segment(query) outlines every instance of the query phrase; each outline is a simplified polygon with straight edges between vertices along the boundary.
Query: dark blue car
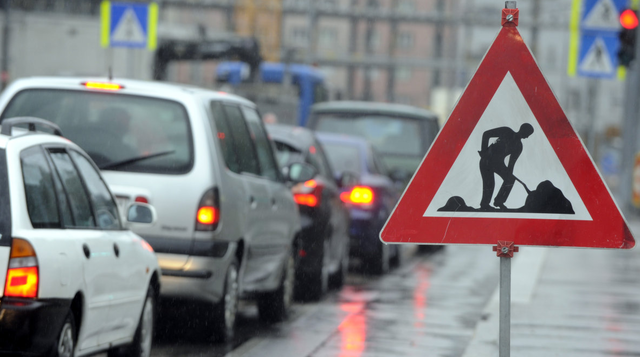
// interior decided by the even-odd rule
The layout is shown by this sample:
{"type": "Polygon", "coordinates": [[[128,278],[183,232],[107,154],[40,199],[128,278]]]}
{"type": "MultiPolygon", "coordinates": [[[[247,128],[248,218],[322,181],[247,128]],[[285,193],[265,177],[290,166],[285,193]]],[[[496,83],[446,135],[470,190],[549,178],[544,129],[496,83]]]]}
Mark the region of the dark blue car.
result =
{"type": "Polygon", "coordinates": [[[401,257],[400,246],[382,244],[379,238],[379,233],[399,198],[401,184],[396,183],[390,178],[387,170],[379,155],[371,145],[363,139],[339,134],[316,133],[333,168],[338,181],[341,187],[341,199],[349,208],[350,222],[349,232],[350,238],[350,255],[360,259],[365,270],[374,274],[383,274],[389,270],[390,265],[399,264],[401,257]]]}

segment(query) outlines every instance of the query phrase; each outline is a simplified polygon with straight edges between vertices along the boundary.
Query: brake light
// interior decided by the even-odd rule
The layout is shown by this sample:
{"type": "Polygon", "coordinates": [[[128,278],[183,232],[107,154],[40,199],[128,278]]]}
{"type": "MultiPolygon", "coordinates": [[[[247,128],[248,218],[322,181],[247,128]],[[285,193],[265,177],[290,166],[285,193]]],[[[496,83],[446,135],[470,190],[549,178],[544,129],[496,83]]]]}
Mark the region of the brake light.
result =
{"type": "Polygon", "coordinates": [[[344,192],[339,195],[342,201],[349,204],[364,205],[369,205],[373,203],[374,199],[374,194],[373,190],[369,187],[363,186],[356,186],[350,191],[344,192]]]}
{"type": "Polygon", "coordinates": [[[136,202],[148,204],[149,202],[147,198],[143,196],[137,196],[134,201],[136,202]]]}
{"type": "Polygon", "coordinates": [[[26,240],[15,238],[12,241],[11,251],[4,292],[4,296],[16,297],[33,298],[37,297],[38,290],[39,276],[37,257],[33,248],[26,240]]]}
{"type": "Polygon", "coordinates": [[[319,205],[322,192],[323,186],[319,184],[316,180],[312,179],[307,181],[303,183],[299,183],[292,188],[292,192],[294,195],[294,200],[297,204],[306,206],[311,207],[315,207],[319,205]]]}
{"type": "Polygon", "coordinates": [[[118,84],[105,82],[97,82],[89,81],[87,82],[83,82],[82,85],[90,89],[94,89],[112,91],[116,91],[120,90],[124,88],[124,86],[118,84]]]}
{"type": "Polygon", "coordinates": [[[196,230],[201,231],[212,231],[217,228],[220,218],[219,196],[217,187],[206,191],[199,204],[196,214],[196,230]]]}

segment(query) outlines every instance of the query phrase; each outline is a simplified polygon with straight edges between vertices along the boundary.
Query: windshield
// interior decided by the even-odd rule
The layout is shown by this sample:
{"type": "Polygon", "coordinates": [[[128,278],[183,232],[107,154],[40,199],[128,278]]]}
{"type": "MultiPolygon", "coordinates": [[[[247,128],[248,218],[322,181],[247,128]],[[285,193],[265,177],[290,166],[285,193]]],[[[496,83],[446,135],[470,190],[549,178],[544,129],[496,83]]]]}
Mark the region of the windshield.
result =
{"type": "Polygon", "coordinates": [[[424,152],[419,122],[413,119],[406,119],[395,117],[371,115],[353,116],[330,114],[332,115],[319,115],[317,119],[316,130],[326,132],[343,134],[361,137],[369,141],[377,150],[383,154],[403,155],[414,156],[422,156],[424,152]]]}
{"type": "Polygon", "coordinates": [[[23,116],[30,116],[42,118],[58,124],[65,137],[76,143],[87,152],[99,167],[113,170],[137,172],[176,174],[188,172],[193,160],[193,152],[187,115],[182,105],[172,101],[137,96],[65,90],[33,89],[19,92],[10,103],[2,115],[2,119],[23,116]]]}
{"type": "Polygon", "coordinates": [[[357,174],[361,174],[361,164],[360,153],[357,146],[343,143],[323,142],[322,145],[324,150],[331,165],[334,170],[335,174],[340,174],[346,172],[352,172],[357,174]]]}

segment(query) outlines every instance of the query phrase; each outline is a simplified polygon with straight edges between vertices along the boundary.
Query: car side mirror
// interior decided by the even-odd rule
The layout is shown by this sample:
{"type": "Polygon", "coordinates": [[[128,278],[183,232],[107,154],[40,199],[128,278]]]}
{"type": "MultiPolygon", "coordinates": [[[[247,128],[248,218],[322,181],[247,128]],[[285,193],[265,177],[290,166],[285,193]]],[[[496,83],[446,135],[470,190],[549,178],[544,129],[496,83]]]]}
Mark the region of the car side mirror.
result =
{"type": "Polygon", "coordinates": [[[357,184],[359,180],[358,174],[354,172],[350,171],[344,171],[338,175],[337,182],[338,186],[341,188],[346,188],[351,187],[357,185],[357,184]]]}
{"type": "Polygon", "coordinates": [[[130,205],[127,211],[127,222],[132,223],[150,225],[156,222],[157,217],[155,209],[149,204],[141,203],[136,202],[130,205]]]}
{"type": "Polygon", "coordinates": [[[315,167],[311,165],[306,163],[297,162],[289,165],[283,168],[283,173],[287,181],[295,183],[299,183],[307,181],[313,179],[318,173],[315,167]]]}

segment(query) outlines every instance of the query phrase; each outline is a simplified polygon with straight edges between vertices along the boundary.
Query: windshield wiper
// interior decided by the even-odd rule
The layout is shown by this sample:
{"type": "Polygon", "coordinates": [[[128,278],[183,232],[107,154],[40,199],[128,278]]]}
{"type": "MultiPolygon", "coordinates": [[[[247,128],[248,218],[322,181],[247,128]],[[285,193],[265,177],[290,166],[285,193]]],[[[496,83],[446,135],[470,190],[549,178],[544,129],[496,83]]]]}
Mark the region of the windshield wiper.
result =
{"type": "Polygon", "coordinates": [[[98,167],[102,170],[114,169],[131,164],[141,161],[166,155],[171,154],[175,152],[175,150],[168,150],[170,151],[165,151],[147,155],[132,158],[116,162],[106,164],[98,167]]]}

